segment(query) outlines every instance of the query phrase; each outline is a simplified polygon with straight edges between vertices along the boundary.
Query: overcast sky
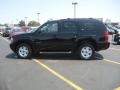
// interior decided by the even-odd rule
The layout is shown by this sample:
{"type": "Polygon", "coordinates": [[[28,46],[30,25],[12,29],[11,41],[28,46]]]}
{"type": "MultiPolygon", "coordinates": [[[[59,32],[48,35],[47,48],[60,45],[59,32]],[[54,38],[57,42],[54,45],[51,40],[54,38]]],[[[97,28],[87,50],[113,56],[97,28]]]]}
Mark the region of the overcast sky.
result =
{"type": "Polygon", "coordinates": [[[91,17],[96,18],[102,18],[106,19],[107,18],[113,20],[111,21],[116,21],[120,22],[120,0],[0,0],[0,23],[15,23],[21,20],[25,20],[26,19],[23,17],[28,17],[28,21],[33,20],[37,20],[37,14],[35,13],[39,12],[40,14],[40,23],[44,23],[46,21],[50,19],[58,19],[69,18],[73,18],[73,7],[72,2],[78,2],[77,9],[77,18],[87,18],[91,17]]]}

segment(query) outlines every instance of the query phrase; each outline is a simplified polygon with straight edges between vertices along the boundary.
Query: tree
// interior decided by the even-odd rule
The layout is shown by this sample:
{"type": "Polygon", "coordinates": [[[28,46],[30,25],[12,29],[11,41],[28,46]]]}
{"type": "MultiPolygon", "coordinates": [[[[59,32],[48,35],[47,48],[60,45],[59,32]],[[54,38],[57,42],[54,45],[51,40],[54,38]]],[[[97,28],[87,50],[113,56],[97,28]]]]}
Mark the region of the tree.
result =
{"type": "Polygon", "coordinates": [[[28,24],[28,26],[39,26],[41,24],[38,22],[34,21],[30,21],[28,24]]]}
{"type": "Polygon", "coordinates": [[[21,20],[20,22],[19,20],[19,26],[25,26],[25,21],[21,20]]]}

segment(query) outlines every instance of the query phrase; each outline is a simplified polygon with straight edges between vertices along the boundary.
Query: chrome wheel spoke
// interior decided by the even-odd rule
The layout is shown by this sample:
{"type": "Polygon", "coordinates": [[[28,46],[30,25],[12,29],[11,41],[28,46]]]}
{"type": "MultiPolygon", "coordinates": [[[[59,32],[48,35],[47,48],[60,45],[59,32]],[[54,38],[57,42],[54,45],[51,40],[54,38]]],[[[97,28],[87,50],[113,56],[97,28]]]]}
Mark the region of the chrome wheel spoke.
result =
{"type": "Polygon", "coordinates": [[[19,48],[18,52],[21,57],[26,57],[29,53],[29,51],[27,47],[23,46],[19,48]]]}
{"type": "Polygon", "coordinates": [[[81,50],[81,54],[85,59],[89,59],[87,58],[91,57],[92,53],[93,53],[91,48],[86,46],[87,47],[83,47],[81,50]]]}

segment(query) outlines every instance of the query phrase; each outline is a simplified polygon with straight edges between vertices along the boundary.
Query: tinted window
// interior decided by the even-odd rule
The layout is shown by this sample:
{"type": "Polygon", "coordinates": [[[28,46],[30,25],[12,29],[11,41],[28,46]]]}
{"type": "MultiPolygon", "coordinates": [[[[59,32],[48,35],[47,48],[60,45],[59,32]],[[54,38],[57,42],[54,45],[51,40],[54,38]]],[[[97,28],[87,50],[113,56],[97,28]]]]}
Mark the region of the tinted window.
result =
{"type": "Polygon", "coordinates": [[[58,24],[56,23],[47,23],[49,24],[45,24],[41,29],[41,32],[45,33],[56,32],[58,31],[58,24]]]}
{"type": "Polygon", "coordinates": [[[107,30],[105,25],[101,22],[94,23],[96,24],[96,29],[102,31],[106,31],[107,30]]]}
{"type": "Polygon", "coordinates": [[[62,25],[61,31],[68,32],[75,32],[75,30],[77,30],[75,22],[65,21],[67,22],[63,22],[62,25]]]}
{"type": "Polygon", "coordinates": [[[86,30],[94,30],[95,28],[95,24],[90,22],[87,22],[83,24],[83,29],[86,30]]]}

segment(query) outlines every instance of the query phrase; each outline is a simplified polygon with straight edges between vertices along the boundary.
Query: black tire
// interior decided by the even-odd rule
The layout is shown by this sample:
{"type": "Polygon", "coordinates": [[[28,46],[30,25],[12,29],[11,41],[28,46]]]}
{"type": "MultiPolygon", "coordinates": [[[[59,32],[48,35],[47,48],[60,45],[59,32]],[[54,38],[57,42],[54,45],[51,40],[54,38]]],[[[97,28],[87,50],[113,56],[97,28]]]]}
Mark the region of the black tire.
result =
{"type": "Polygon", "coordinates": [[[18,58],[25,59],[30,59],[32,55],[32,50],[29,44],[23,43],[21,44],[19,44],[16,49],[16,53],[18,57],[18,58]],[[22,51],[23,48],[27,49],[25,50],[27,51],[24,50],[22,51]],[[26,55],[25,56],[25,54],[26,54],[26,55]]]}
{"type": "Polygon", "coordinates": [[[85,60],[89,60],[93,58],[95,51],[95,49],[93,45],[88,43],[85,43],[81,45],[80,46],[78,50],[78,54],[81,59],[85,60]]]}

